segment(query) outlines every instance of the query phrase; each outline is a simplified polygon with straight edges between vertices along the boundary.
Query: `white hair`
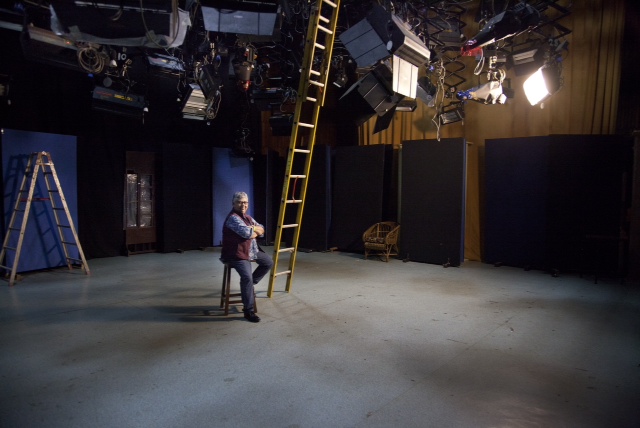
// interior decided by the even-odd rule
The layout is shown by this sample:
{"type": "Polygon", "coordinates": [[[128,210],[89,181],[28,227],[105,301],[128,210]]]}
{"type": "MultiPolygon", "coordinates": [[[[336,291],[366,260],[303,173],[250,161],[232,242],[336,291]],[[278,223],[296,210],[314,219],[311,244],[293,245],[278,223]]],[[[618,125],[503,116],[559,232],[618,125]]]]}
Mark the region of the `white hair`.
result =
{"type": "Polygon", "coordinates": [[[243,198],[248,200],[248,195],[244,192],[235,192],[232,199],[232,203],[234,203],[238,200],[243,199],[243,198]]]}

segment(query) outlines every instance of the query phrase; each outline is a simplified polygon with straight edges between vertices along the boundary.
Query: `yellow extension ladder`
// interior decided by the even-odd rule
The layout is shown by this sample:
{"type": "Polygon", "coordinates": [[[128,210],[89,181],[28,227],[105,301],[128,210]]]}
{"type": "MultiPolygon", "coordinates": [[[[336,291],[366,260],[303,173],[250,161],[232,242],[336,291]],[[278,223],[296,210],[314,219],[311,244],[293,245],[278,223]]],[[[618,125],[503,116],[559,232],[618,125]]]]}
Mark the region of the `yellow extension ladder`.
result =
{"type": "Polygon", "coordinates": [[[272,297],[275,281],[278,276],[287,275],[286,292],[290,291],[293,275],[305,198],[320,109],[324,103],[339,12],[340,0],[318,0],[309,20],[297,99],[288,154],[274,246],[274,264],[270,274],[268,297],[272,297]],[[295,155],[304,156],[304,171],[299,174],[292,174],[295,155]],[[282,248],[283,229],[294,229],[290,247],[282,248]],[[283,253],[290,253],[288,270],[277,271],[280,257],[283,253]],[[295,223],[285,224],[287,217],[286,209],[290,205],[297,207],[295,223]],[[295,195],[298,183],[300,183],[298,196],[295,195]],[[324,42],[320,39],[324,35],[324,42]]]}
{"type": "Polygon", "coordinates": [[[67,266],[72,269],[74,264],[79,264],[88,276],[90,271],[76,232],[50,153],[42,151],[32,153],[29,158],[23,179],[16,200],[13,212],[6,231],[0,256],[0,263],[4,263],[8,251],[14,251],[13,266],[0,265],[0,268],[9,273],[9,286],[14,286],[15,279],[31,207],[33,201],[49,201],[57,227],[58,236],[62,245],[67,266]],[[45,179],[48,197],[42,198],[33,197],[40,169],[45,179]],[[80,258],[70,257],[69,246],[76,246],[80,258]],[[66,222],[63,222],[62,209],[66,216],[66,222]],[[16,240],[15,233],[19,233],[16,240]],[[51,178],[56,186],[52,185],[51,178]]]}

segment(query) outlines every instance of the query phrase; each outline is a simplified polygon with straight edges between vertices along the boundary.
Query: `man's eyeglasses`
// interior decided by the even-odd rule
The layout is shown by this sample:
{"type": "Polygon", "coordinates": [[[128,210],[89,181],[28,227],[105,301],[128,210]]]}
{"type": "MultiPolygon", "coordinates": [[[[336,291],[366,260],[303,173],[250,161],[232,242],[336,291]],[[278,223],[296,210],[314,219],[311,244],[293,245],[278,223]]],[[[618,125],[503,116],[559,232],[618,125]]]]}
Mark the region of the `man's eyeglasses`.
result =
{"type": "Polygon", "coordinates": [[[236,201],[236,204],[243,205],[247,205],[250,203],[247,201],[236,201]]]}

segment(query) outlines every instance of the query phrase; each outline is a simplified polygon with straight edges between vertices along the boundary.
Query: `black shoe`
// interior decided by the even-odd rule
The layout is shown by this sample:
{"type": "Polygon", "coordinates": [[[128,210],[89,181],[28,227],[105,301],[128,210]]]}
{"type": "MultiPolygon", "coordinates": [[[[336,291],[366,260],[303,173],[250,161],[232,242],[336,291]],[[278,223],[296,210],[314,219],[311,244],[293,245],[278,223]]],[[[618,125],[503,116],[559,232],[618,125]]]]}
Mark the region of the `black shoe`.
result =
{"type": "Polygon", "coordinates": [[[246,319],[251,322],[255,323],[260,322],[260,317],[259,317],[252,311],[250,312],[245,312],[244,315],[245,319],[246,319]]]}

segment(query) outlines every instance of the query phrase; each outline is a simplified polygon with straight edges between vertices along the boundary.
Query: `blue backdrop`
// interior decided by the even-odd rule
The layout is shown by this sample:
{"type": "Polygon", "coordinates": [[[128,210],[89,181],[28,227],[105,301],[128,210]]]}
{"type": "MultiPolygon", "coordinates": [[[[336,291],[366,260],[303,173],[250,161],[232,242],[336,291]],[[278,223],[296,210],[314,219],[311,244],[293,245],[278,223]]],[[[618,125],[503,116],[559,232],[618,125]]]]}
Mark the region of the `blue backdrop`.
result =
{"type": "Polygon", "coordinates": [[[230,156],[230,152],[228,148],[213,148],[213,176],[212,180],[213,220],[213,246],[220,246],[222,242],[222,229],[225,218],[232,208],[232,196],[237,191],[243,191],[247,193],[250,203],[248,213],[253,217],[252,201],[253,203],[253,170],[252,163],[249,159],[230,156]]]}
{"type": "MultiPolygon", "coordinates": [[[[45,151],[50,153],[53,162],[76,229],[78,228],[77,216],[76,136],[69,136],[4,129],[2,139],[3,183],[4,193],[4,228],[9,224],[24,175],[30,154],[34,152],[45,151]]],[[[33,201],[25,233],[17,271],[22,272],[67,265],[58,234],[55,220],[49,201],[33,201]]],[[[42,198],[48,197],[45,180],[40,169],[33,197],[42,198]]],[[[6,266],[13,266],[15,251],[7,251],[6,266]]],[[[70,256],[77,258],[78,254],[76,247],[70,246],[70,256]]],[[[66,215],[62,212],[61,223],[66,224],[66,215]]],[[[17,242],[18,233],[14,232],[11,236],[17,242]]],[[[21,223],[16,223],[13,227],[20,227],[21,223]]],[[[3,229],[3,242],[5,235],[5,229],[3,229]]],[[[17,221],[23,217],[19,216],[17,221]]]]}

